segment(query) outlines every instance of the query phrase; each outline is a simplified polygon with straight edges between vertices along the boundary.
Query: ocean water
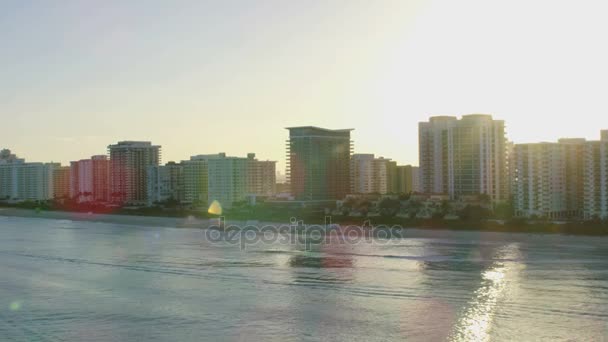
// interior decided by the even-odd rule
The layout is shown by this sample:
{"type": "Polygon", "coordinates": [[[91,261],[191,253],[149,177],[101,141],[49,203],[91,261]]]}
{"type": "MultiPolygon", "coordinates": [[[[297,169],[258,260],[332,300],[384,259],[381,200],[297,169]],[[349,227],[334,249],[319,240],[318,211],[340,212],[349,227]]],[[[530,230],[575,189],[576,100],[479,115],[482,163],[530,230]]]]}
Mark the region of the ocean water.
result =
{"type": "Polygon", "coordinates": [[[205,230],[130,226],[92,222],[0,217],[0,341],[326,341],[608,341],[608,237],[407,230],[403,237],[385,240],[332,241],[308,244],[295,241],[269,241],[246,245],[210,239],[205,230]]]}

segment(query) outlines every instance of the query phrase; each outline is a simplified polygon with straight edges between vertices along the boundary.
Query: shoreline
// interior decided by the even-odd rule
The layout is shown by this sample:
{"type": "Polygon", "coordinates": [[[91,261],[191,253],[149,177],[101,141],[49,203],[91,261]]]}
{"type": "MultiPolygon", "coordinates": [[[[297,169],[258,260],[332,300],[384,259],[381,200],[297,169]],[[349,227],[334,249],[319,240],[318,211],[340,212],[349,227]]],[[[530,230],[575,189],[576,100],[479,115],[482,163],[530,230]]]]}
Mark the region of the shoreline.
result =
{"type": "MultiPolygon", "coordinates": [[[[143,215],[96,213],[50,210],[40,210],[20,208],[0,207],[0,216],[13,217],[97,222],[128,225],[154,227],[205,229],[218,224],[218,218],[201,218],[192,216],[178,217],[143,215]]],[[[370,227],[394,227],[405,230],[409,229],[431,231],[459,231],[534,234],[604,236],[608,236],[608,227],[604,226],[596,227],[569,225],[559,225],[543,223],[535,224],[499,224],[490,221],[468,222],[459,221],[455,222],[429,220],[417,222],[374,222],[370,227]]],[[[258,219],[246,220],[242,219],[225,219],[224,226],[255,226],[259,227],[270,226],[282,227],[291,223],[287,222],[267,221],[258,219]]],[[[342,227],[353,226],[362,227],[366,225],[355,222],[338,222],[331,222],[342,227]]],[[[305,226],[323,225],[323,223],[308,222],[305,226]]]]}
{"type": "MultiPolygon", "coordinates": [[[[47,210],[38,211],[31,209],[1,207],[0,210],[0,216],[9,217],[32,218],[60,220],[66,220],[96,222],[126,225],[155,227],[176,228],[195,228],[202,229],[207,228],[213,224],[213,219],[205,219],[193,217],[167,217],[138,215],[118,214],[109,214],[47,210]]],[[[230,222],[234,224],[237,222],[230,222]]]]}
{"type": "Polygon", "coordinates": [[[11,217],[48,219],[63,220],[85,221],[120,224],[140,226],[185,227],[198,228],[203,227],[208,224],[207,220],[195,219],[191,220],[187,218],[173,218],[129,215],[113,214],[105,214],[78,212],[60,211],[51,211],[45,210],[41,211],[37,211],[33,209],[13,208],[6,208],[0,208],[0,216],[11,217]]]}

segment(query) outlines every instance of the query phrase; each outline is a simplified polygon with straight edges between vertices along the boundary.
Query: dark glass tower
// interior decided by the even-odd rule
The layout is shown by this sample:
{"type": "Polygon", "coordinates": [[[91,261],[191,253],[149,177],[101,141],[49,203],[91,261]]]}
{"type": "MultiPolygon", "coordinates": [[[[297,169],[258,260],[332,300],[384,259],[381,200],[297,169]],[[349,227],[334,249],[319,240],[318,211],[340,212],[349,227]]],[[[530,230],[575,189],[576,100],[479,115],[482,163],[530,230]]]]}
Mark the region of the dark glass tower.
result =
{"type": "Polygon", "coordinates": [[[350,192],[350,159],[352,152],[352,143],[349,135],[352,129],[332,130],[309,126],[304,127],[294,127],[288,128],[290,135],[287,144],[287,175],[290,182],[291,193],[295,200],[306,201],[341,200],[350,192]]]}

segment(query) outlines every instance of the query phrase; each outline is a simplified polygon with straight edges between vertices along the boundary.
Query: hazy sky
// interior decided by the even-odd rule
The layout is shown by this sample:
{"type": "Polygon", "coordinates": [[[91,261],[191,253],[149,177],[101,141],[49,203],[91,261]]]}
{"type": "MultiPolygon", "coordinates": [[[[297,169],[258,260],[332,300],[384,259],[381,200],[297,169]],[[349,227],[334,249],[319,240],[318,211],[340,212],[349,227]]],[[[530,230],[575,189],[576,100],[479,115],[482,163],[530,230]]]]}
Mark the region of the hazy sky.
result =
{"type": "Polygon", "coordinates": [[[260,158],[280,161],[279,169],[284,167],[287,126],[314,125],[331,128],[354,128],[355,151],[393,158],[399,162],[417,164],[417,123],[431,115],[489,113],[507,122],[508,137],[516,142],[554,140],[561,136],[598,138],[600,128],[608,128],[608,8],[605,1],[453,1],[326,0],[158,1],[49,1],[3,0],[0,4],[0,148],[5,146],[30,161],[68,161],[104,153],[107,145],[119,140],[149,140],[163,146],[163,161],[187,159],[190,155],[223,151],[236,156],[255,151],[260,158]]]}

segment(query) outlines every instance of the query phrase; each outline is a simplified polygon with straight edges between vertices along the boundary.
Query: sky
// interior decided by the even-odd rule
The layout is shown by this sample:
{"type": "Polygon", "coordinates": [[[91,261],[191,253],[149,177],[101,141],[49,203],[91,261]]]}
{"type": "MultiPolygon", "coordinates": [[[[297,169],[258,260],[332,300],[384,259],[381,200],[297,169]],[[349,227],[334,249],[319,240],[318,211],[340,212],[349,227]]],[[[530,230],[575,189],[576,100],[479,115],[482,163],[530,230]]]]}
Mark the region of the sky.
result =
{"type": "Polygon", "coordinates": [[[146,140],[162,146],[163,162],[188,159],[190,155],[223,152],[239,156],[255,151],[259,159],[279,160],[278,170],[284,170],[286,127],[309,125],[338,129],[352,127],[355,153],[374,153],[407,164],[418,164],[417,126],[431,116],[487,113],[506,121],[508,138],[518,143],[555,140],[561,137],[599,138],[599,129],[608,128],[608,46],[606,42],[608,5],[607,1],[377,0],[286,1],[282,0],[203,0],[55,1],[4,0],[0,5],[0,148],[7,148],[28,161],[58,161],[63,163],[105,153],[107,145],[120,140],[146,140]]]}

